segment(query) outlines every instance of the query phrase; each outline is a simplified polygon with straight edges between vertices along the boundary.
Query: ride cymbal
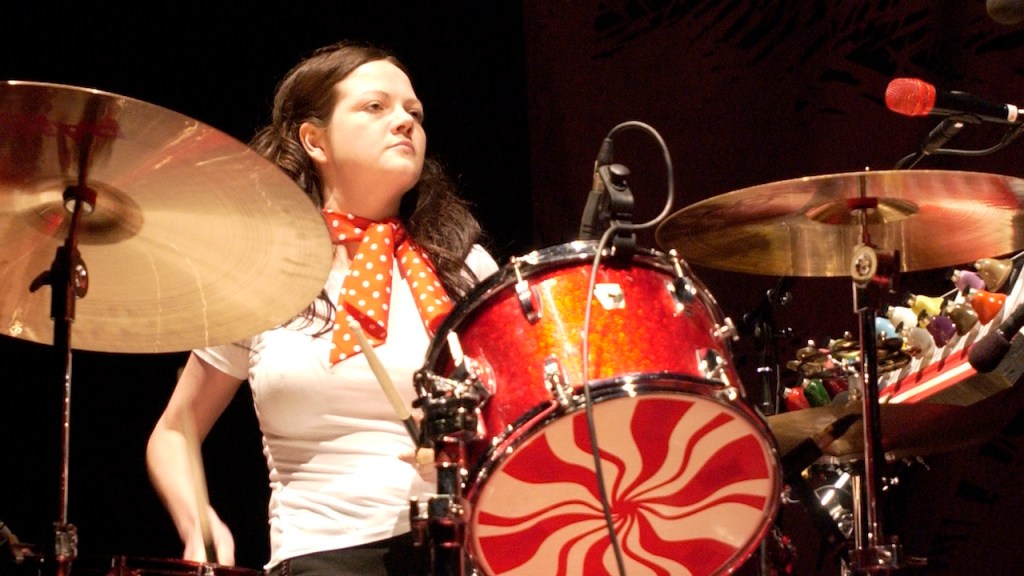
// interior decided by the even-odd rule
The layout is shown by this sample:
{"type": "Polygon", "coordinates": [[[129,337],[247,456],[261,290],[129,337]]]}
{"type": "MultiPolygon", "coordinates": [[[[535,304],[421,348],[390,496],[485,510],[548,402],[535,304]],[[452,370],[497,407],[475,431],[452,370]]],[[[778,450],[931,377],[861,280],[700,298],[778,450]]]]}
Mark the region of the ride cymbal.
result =
{"type": "Polygon", "coordinates": [[[56,249],[65,243],[72,219],[63,197],[67,189],[94,191],[95,208],[82,216],[77,235],[79,252],[88,272],[88,291],[76,300],[71,347],[102,352],[149,353],[179,351],[237,340],[282,323],[301,311],[319,292],[329,272],[332,246],[319,212],[301,189],[281,170],[237,140],[194,119],[145,102],[97,90],[43,83],[7,81],[0,86],[0,334],[52,345],[55,325],[51,317],[51,294],[66,287],[37,286],[40,278],[54,265],[56,249]]]}
{"type": "Polygon", "coordinates": [[[871,244],[880,250],[900,253],[900,270],[906,272],[950,266],[1019,250],[1024,246],[1024,179],[998,175],[959,171],[919,170],[915,171],[870,171],[799,178],[738,190],[698,202],[671,215],[656,230],[656,242],[665,250],[674,249],[692,264],[729,271],[778,276],[833,277],[850,276],[854,250],[863,240],[861,213],[871,244]]]}

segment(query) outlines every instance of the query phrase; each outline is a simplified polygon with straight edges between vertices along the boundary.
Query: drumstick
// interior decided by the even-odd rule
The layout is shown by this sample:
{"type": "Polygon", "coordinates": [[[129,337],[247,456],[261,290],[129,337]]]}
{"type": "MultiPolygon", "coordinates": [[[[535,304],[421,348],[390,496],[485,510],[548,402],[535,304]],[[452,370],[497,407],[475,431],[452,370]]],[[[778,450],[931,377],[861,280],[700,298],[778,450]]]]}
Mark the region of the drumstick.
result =
{"type": "Polygon", "coordinates": [[[218,564],[217,553],[213,541],[212,532],[208,516],[209,502],[204,468],[202,458],[200,444],[191,411],[186,410],[184,426],[186,446],[193,472],[193,482],[195,493],[199,525],[208,563],[218,564]]]}
{"type": "Polygon", "coordinates": [[[461,367],[465,360],[463,351],[457,333],[453,332],[449,332],[447,335],[447,341],[454,366],[461,367]]]}
{"type": "Polygon", "coordinates": [[[386,371],[363,332],[359,323],[349,316],[348,326],[357,339],[366,358],[380,385],[398,417],[403,422],[415,446],[419,447],[419,429],[386,371]]]}

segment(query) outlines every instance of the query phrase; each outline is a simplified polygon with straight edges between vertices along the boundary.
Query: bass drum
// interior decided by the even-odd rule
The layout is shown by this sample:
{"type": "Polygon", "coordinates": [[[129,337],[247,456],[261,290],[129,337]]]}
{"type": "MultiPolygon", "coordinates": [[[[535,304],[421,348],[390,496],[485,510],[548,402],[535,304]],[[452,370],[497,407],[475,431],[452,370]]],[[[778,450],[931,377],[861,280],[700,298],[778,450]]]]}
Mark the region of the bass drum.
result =
{"type": "Polygon", "coordinates": [[[457,373],[450,340],[453,336],[486,393],[480,405],[474,440],[463,440],[469,477],[465,485],[466,555],[477,570],[489,576],[618,574],[616,551],[610,538],[598,478],[603,478],[604,493],[627,574],[711,574],[733,571],[757,548],[778,509],[781,487],[777,450],[766,422],[745,403],[743,389],[731,361],[728,324],[714,299],[683,262],[659,252],[640,250],[624,263],[603,259],[597,273],[589,325],[585,325],[587,296],[596,250],[594,242],[572,242],[519,257],[479,285],[448,317],[431,343],[424,371],[440,376],[457,373]],[[588,334],[588,373],[601,475],[597,474],[586,407],[582,357],[584,331],[588,334]]]}

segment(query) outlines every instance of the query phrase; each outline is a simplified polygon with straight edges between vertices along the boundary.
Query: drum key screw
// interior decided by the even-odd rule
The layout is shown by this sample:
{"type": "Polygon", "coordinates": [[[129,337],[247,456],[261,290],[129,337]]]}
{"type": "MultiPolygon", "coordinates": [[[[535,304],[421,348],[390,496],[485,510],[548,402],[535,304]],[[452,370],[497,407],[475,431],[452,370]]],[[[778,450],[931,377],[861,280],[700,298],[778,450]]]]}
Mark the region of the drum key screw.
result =
{"type": "Polygon", "coordinates": [[[520,259],[513,258],[512,263],[516,279],[515,290],[520,307],[528,322],[535,324],[540,320],[541,316],[537,300],[534,295],[528,281],[523,279],[520,267],[520,259]]]}
{"type": "Polygon", "coordinates": [[[716,327],[714,334],[716,338],[724,344],[728,343],[730,341],[735,341],[739,339],[739,334],[731,318],[726,317],[723,322],[723,324],[716,327]]]}
{"type": "Polygon", "coordinates": [[[692,303],[696,299],[698,292],[692,281],[686,275],[684,271],[680,260],[676,251],[671,249],[670,253],[673,266],[676,275],[668,285],[669,291],[684,310],[687,305],[692,303]]]}
{"type": "Polygon", "coordinates": [[[564,372],[561,365],[556,357],[551,356],[545,359],[543,370],[546,386],[561,409],[567,409],[572,405],[573,401],[572,393],[573,389],[567,382],[564,372]]]}

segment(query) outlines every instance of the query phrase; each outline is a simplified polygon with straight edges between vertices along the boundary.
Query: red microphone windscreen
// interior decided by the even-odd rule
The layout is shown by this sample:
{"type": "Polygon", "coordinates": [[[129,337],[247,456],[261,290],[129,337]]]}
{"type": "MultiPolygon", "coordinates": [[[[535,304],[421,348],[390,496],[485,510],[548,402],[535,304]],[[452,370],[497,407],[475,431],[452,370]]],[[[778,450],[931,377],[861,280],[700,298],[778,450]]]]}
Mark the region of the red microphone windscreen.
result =
{"type": "Polygon", "coordinates": [[[934,109],[936,97],[936,90],[934,86],[919,79],[911,78],[898,78],[891,81],[886,90],[885,97],[886,105],[891,111],[908,116],[926,116],[934,109]]]}

